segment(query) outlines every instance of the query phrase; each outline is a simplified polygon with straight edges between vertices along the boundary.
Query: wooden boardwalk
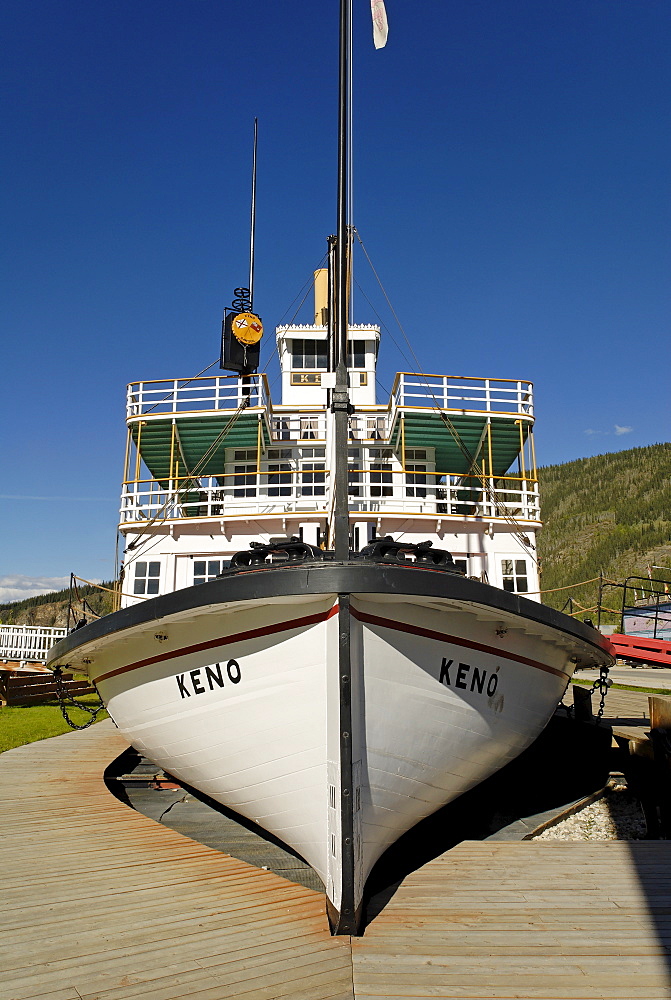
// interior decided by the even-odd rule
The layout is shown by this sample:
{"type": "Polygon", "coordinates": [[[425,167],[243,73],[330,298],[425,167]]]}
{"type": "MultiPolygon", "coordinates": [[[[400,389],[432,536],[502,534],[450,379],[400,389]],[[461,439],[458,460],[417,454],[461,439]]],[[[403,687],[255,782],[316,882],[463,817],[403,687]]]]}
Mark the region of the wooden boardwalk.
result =
{"type": "MultiPolygon", "coordinates": [[[[610,689],[606,697],[604,719],[608,724],[612,726],[614,735],[629,740],[639,741],[647,739],[647,734],[650,729],[650,719],[648,701],[648,694],[644,691],[627,691],[615,689],[610,689]]],[[[598,707],[598,696],[593,695],[594,708],[598,707]]]]}
{"type": "Polygon", "coordinates": [[[88,730],[0,754],[1,868],[0,999],[5,1000],[295,1000],[407,1000],[411,998],[632,998],[671,998],[671,842],[465,842],[408,876],[401,885],[372,899],[365,937],[333,940],[326,929],[323,895],[196,843],[129,809],[110,794],[101,778],[105,767],[125,746],[108,720],[88,730]]]}

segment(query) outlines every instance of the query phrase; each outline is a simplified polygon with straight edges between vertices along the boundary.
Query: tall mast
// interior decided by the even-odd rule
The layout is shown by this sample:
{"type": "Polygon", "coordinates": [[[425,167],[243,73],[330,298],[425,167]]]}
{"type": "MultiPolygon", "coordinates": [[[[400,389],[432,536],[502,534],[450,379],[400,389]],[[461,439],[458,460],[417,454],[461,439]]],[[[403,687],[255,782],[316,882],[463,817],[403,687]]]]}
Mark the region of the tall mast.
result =
{"type": "MultiPolygon", "coordinates": [[[[334,356],[336,378],[331,398],[335,460],[333,519],[335,560],[346,561],[349,556],[348,478],[347,474],[348,426],[350,406],[347,379],[347,362],[349,265],[351,232],[348,215],[349,145],[350,99],[349,72],[351,53],[352,0],[340,0],[340,35],[337,234],[336,238],[334,288],[335,303],[334,356]]],[[[357,851],[354,820],[355,796],[353,758],[354,741],[352,704],[353,690],[351,645],[350,593],[338,593],[338,612],[339,766],[340,774],[339,829],[340,885],[335,894],[339,901],[338,911],[326,897],[332,933],[353,935],[358,932],[361,904],[357,902],[357,851]]]]}
{"type": "Polygon", "coordinates": [[[331,407],[334,415],[335,454],[333,519],[335,560],[346,560],[349,555],[349,531],[347,469],[348,421],[350,407],[347,374],[348,323],[349,309],[349,271],[351,251],[351,233],[349,211],[350,111],[351,96],[350,75],[352,44],[352,0],[340,0],[339,102],[338,139],[337,224],[335,270],[335,360],[336,382],[332,395],[331,407]]]}
{"type": "Polygon", "coordinates": [[[252,180],[250,223],[249,280],[249,293],[250,311],[253,312],[254,280],[255,242],[256,202],[257,149],[258,125],[258,118],[254,117],[253,147],[252,180]]]}

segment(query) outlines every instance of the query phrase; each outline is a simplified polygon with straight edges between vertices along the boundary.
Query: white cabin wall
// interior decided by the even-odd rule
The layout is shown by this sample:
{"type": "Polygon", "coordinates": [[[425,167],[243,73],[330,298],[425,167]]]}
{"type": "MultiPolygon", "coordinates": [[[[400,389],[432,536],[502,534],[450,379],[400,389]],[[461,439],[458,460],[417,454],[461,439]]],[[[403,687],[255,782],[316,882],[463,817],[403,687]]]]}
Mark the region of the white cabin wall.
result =
{"type": "Polygon", "coordinates": [[[121,607],[128,607],[138,603],[149,594],[134,595],[137,563],[160,562],[159,595],[194,585],[193,563],[197,560],[217,560],[228,561],[236,553],[250,548],[252,542],[268,543],[272,537],[303,534],[306,543],[317,545],[318,529],[323,537],[325,526],[325,520],[300,521],[296,515],[288,523],[286,519],[276,519],[266,524],[228,522],[222,532],[220,523],[190,522],[189,528],[200,527],[200,531],[185,531],[182,526],[174,527],[172,533],[164,532],[147,536],[130,533],[126,534],[123,560],[124,572],[121,607]]]}
{"type": "MultiPolygon", "coordinates": [[[[380,534],[391,534],[395,541],[414,544],[428,540],[435,548],[449,551],[456,563],[466,562],[466,572],[468,576],[481,580],[501,589],[505,589],[502,568],[503,560],[524,561],[526,570],[527,592],[529,599],[540,602],[539,587],[539,578],[536,561],[536,549],[527,547],[506,530],[498,532],[484,523],[474,525],[474,530],[458,532],[434,532],[420,529],[386,531],[382,521],[380,534]]],[[[524,534],[535,547],[535,530],[525,527],[524,534]]]]}
{"type": "MultiPolygon", "coordinates": [[[[327,403],[327,367],[310,369],[293,369],[291,347],[293,340],[314,340],[324,345],[324,349],[327,354],[327,327],[318,325],[302,325],[289,327],[277,327],[276,337],[282,380],[282,405],[294,407],[325,407],[327,403]]],[[[353,406],[367,406],[376,404],[376,384],[375,377],[380,330],[375,326],[354,325],[349,328],[348,341],[363,341],[365,345],[365,367],[349,369],[350,396],[353,406]]]]}

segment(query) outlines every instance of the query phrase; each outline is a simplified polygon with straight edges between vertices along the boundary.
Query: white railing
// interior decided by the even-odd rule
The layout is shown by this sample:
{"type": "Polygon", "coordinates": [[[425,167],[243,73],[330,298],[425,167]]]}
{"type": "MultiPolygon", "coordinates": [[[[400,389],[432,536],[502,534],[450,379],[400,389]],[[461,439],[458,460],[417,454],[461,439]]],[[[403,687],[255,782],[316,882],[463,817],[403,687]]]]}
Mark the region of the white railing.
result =
{"type": "Polygon", "coordinates": [[[136,382],[130,383],[127,389],[127,419],[140,416],[173,414],[198,411],[236,410],[246,401],[248,406],[268,408],[270,400],[266,377],[261,374],[242,379],[235,376],[217,376],[202,378],[136,382]]]}
{"type": "Polygon", "coordinates": [[[526,381],[442,376],[398,373],[392,391],[392,407],[434,407],[459,411],[500,412],[533,417],[533,383],[526,381]]]}
{"type": "MultiPolygon", "coordinates": [[[[221,517],[240,515],[254,516],[305,511],[327,511],[329,507],[329,470],[306,470],[301,468],[275,472],[265,470],[189,480],[167,490],[154,480],[131,482],[124,485],[120,515],[122,523],[196,518],[221,517]]],[[[349,507],[351,511],[371,511],[389,514],[397,512],[431,514],[461,519],[475,517],[486,520],[508,518],[536,521],[541,520],[537,482],[512,477],[485,479],[481,477],[455,477],[429,473],[349,468],[349,507]]]]}
{"type": "Polygon", "coordinates": [[[68,629],[63,627],[47,627],[23,625],[0,625],[0,660],[23,661],[45,661],[49,649],[60,639],[68,634],[68,629]]]}

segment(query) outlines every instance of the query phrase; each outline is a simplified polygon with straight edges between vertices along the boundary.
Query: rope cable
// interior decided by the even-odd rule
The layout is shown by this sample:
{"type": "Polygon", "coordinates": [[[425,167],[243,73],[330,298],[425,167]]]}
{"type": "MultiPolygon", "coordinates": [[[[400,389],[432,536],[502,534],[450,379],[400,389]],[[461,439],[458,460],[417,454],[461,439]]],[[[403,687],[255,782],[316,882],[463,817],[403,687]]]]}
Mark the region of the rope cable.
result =
{"type": "Polygon", "coordinates": [[[431,387],[419,361],[392,304],[357,230],[354,231],[374,275],[415,362],[420,376],[439,416],[447,428],[460,451],[469,463],[469,472],[465,475],[470,477],[471,471],[475,471],[475,476],[481,480],[482,488],[497,513],[512,529],[512,534],[527,552],[534,563],[538,566],[539,562],[526,535],[522,534],[518,523],[505,509],[501,509],[498,499],[494,490],[487,481],[483,466],[478,474],[478,462],[477,455],[473,456],[462,440],[458,431],[439,403],[431,387]]]}

